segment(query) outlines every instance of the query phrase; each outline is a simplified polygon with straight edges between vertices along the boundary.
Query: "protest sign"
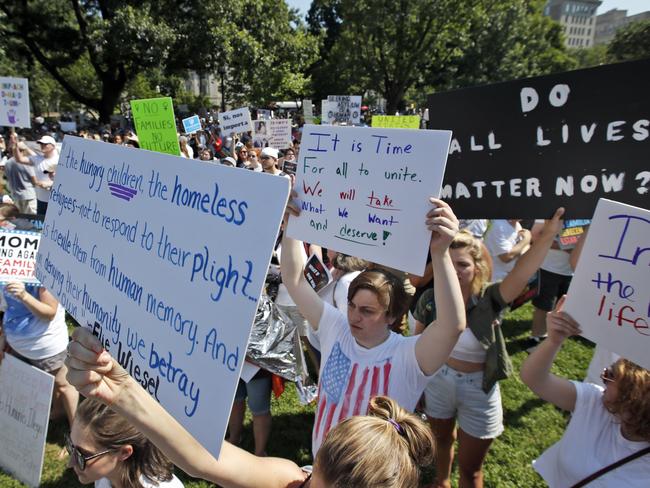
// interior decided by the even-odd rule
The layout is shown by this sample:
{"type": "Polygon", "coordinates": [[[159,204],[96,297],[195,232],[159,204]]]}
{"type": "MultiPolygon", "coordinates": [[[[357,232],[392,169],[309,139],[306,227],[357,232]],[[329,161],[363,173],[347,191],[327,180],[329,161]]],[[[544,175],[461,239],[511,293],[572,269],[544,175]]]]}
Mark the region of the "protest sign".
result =
{"type": "Polygon", "coordinates": [[[572,219],[564,221],[563,228],[559,235],[559,245],[561,249],[566,250],[573,249],[576,245],[580,237],[585,231],[585,227],[591,223],[589,219],[572,219]]]}
{"type": "Polygon", "coordinates": [[[253,130],[249,108],[245,107],[225,112],[220,112],[218,116],[220,127],[223,134],[227,135],[247,132],[253,130]]]}
{"type": "Polygon", "coordinates": [[[253,133],[253,141],[254,147],[263,148],[269,146],[270,131],[270,127],[271,120],[262,119],[264,120],[255,120],[253,123],[254,130],[253,133]]]}
{"type": "Polygon", "coordinates": [[[24,78],[0,77],[0,126],[31,128],[29,97],[28,80],[24,78]]]}
{"type": "Polygon", "coordinates": [[[559,207],[566,206],[568,218],[590,218],[600,196],[638,206],[647,200],[650,189],[650,167],[647,156],[650,149],[650,98],[647,94],[647,80],[650,75],[650,60],[617,64],[430,95],[428,99],[430,120],[428,127],[453,130],[442,196],[453,206],[458,218],[547,218],[559,207]]]}
{"type": "Polygon", "coordinates": [[[35,260],[40,240],[40,233],[17,230],[10,230],[0,229],[0,285],[15,281],[27,283],[39,283],[35,276],[35,260]]]}
{"type": "MultiPolygon", "coordinates": [[[[352,96],[330,95],[327,100],[328,104],[327,118],[330,124],[344,124],[351,125],[360,124],[361,106],[361,96],[352,96]]],[[[323,112],[323,118],[325,113],[323,112]]]]}
{"type": "Polygon", "coordinates": [[[424,223],[426,213],[431,207],[428,197],[439,195],[451,133],[447,131],[423,131],[304,125],[295,188],[298,193],[302,214],[289,219],[288,233],[291,237],[419,275],[424,273],[430,234],[424,223]]]}
{"type": "Polygon", "coordinates": [[[0,367],[0,467],[22,482],[31,487],[39,487],[43,464],[51,401],[54,381],[54,377],[6,353],[0,367]]]}
{"type": "Polygon", "coordinates": [[[184,129],[185,133],[191,134],[201,129],[201,123],[198,115],[193,115],[193,116],[183,119],[182,122],[184,129]]]}
{"type": "Polygon", "coordinates": [[[291,119],[270,119],[268,120],[257,120],[253,122],[254,129],[253,140],[254,146],[263,148],[268,146],[280,149],[285,149],[290,147],[292,142],[291,131],[291,119]]]}
{"type": "Polygon", "coordinates": [[[172,100],[170,97],[157,98],[137,100],[131,100],[131,106],[140,148],[176,156],[180,155],[180,150],[177,133],[172,100]]]}
{"type": "Polygon", "coordinates": [[[309,124],[313,123],[314,118],[313,111],[313,105],[311,100],[307,99],[303,99],[302,103],[304,122],[309,124]]]}
{"type": "Polygon", "coordinates": [[[59,124],[62,132],[76,132],[77,130],[77,125],[76,121],[60,121],[59,124]]]}
{"type": "Polygon", "coordinates": [[[319,292],[333,280],[329,270],[318,256],[317,254],[313,254],[307,259],[303,273],[307,281],[314,290],[314,291],[319,292]]]}
{"type": "Polygon", "coordinates": [[[580,325],[584,336],[610,351],[618,354],[646,368],[650,369],[650,289],[650,211],[601,198],[598,203],[578,264],[569,289],[565,309],[580,325]]]}
{"type": "Polygon", "coordinates": [[[272,111],[267,109],[257,109],[257,118],[260,120],[270,120],[272,117],[272,111]]]}
{"type": "Polygon", "coordinates": [[[413,129],[419,129],[420,125],[420,117],[416,115],[406,116],[395,116],[377,115],[373,115],[371,123],[372,127],[396,128],[413,129]]]}
{"type": "Polygon", "coordinates": [[[246,349],[247,341],[289,191],[289,179],[271,175],[235,169],[66,136],[37,255],[37,276],[81,325],[93,331],[119,363],[216,457],[219,452],[246,349]]]}

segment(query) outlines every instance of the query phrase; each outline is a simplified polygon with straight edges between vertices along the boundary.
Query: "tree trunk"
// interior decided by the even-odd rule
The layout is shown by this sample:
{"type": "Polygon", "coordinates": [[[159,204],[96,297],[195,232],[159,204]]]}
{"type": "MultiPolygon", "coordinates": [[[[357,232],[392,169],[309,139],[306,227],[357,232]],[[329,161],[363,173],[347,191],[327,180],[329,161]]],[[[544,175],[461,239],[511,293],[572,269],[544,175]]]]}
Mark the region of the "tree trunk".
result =
{"type": "Polygon", "coordinates": [[[114,110],[118,103],[126,82],[120,80],[108,79],[104,79],[102,82],[102,96],[97,107],[94,107],[98,110],[99,116],[99,122],[102,124],[106,124],[110,123],[110,117],[114,112],[114,110]]]}

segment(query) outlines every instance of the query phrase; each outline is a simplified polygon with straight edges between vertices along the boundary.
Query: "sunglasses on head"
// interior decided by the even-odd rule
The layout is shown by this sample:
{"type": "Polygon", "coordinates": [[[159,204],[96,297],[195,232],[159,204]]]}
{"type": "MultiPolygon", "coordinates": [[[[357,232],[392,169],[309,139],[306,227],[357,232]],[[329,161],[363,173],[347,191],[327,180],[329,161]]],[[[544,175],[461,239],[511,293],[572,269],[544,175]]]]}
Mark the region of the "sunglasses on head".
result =
{"type": "Polygon", "coordinates": [[[611,369],[612,368],[604,368],[600,376],[601,379],[604,383],[613,382],[616,380],[614,373],[611,369]]]}
{"type": "Polygon", "coordinates": [[[74,462],[81,471],[84,471],[87,463],[89,461],[104,455],[108,453],[116,451],[118,449],[109,449],[101,452],[86,456],[80,452],[78,448],[72,442],[70,436],[66,433],[65,439],[66,449],[68,453],[71,457],[74,462]]]}

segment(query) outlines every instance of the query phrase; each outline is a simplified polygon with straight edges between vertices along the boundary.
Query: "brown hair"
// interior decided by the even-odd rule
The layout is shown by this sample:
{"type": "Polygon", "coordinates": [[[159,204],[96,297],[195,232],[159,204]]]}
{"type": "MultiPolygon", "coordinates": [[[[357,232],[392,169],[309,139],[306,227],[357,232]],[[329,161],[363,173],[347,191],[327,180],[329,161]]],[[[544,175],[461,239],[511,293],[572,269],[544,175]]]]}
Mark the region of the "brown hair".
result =
{"type": "Polygon", "coordinates": [[[625,434],[650,442],[650,371],[641,367],[626,359],[621,358],[613,364],[612,369],[617,385],[618,394],[616,399],[606,405],[608,411],[617,416],[623,427],[625,434]]]}
{"type": "Polygon", "coordinates": [[[343,253],[337,252],[331,263],[334,268],[347,272],[362,271],[369,267],[370,263],[360,258],[348,255],[343,253]]]}
{"type": "Polygon", "coordinates": [[[121,485],[125,488],[143,488],[139,480],[142,476],[155,483],[172,480],[173,464],[147,438],[133,427],[129,422],[105,405],[93,399],[87,399],[78,406],[74,422],[81,422],[87,429],[94,442],[101,450],[118,449],[126,445],[131,445],[133,449],[132,455],[117,466],[120,471],[121,485]]]}
{"type": "Polygon", "coordinates": [[[375,293],[379,302],[386,311],[388,316],[397,322],[401,321],[402,317],[406,312],[409,306],[410,298],[406,292],[403,283],[396,277],[390,273],[383,270],[373,269],[361,273],[351,282],[348,291],[348,301],[351,301],[357,292],[361,289],[366,289],[375,293]]]}
{"type": "Polygon", "coordinates": [[[462,230],[456,234],[450,246],[450,249],[466,249],[474,262],[475,268],[475,274],[472,283],[472,294],[476,295],[479,294],[482,288],[491,279],[491,261],[483,243],[472,235],[468,230],[462,230]]]}
{"type": "Polygon", "coordinates": [[[314,468],[328,485],[334,488],[368,488],[373,487],[392,488],[413,487],[418,486],[420,474],[419,467],[430,464],[433,460],[434,442],[430,429],[419,417],[406,411],[390,398],[379,396],[371,399],[367,416],[357,416],[346,419],[328,433],[315,459],[314,468]]]}

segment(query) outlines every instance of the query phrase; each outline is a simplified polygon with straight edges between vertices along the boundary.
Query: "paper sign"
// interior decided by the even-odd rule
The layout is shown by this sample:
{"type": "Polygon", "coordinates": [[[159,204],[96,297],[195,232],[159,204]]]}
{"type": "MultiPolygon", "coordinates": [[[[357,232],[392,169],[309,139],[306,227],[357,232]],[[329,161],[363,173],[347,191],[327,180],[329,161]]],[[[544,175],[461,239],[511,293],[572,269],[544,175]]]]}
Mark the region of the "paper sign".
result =
{"type": "Polygon", "coordinates": [[[29,97],[28,80],[24,78],[0,77],[0,126],[31,128],[29,97]]]}
{"type": "MultiPolygon", "coordinates": [[[[360,124],[361,106],[361,96],[353,96],[329,95],[327,101],[329,102],[327,106],[327,119],[330,124],[345,124],[349,125],[360,124]]],[[[323,119],[325,117],[326,112],[323,112],[323,119]]]]}
{"type": "Polygon", "coordinates": [[[289,190],[289,179],[280,177],[128,148],[66,136],[59,161],[56,183],[51,195],[37,259],[37,276],[79,323],[93,331],[109,351],[141,385],[216,457],[219,452],[241,368],[246,354],[246,346],[289,190]]]}
{"type": "Polygon", "coordinates": [[[43,464],[51,401],[54,381],[54,377],[6,353],[0,367],[0,467],[22,482],[31,487],[39,487],[43,464]]]}
{"type": "Polygon", "coordinates": [[[416,115],[412,116],[396,116],[374,115],[373,114],[371,123],[372,127],[398,128],[411,129],[420,129],[420,117],[416,115]]]}
{"type": "Polygon", "coordinates": [[[304,125],[295,188],[299,195],[302,212],[300,216],[290,218],[288,232],[291,237],[422,276],[425,269],[430,234],[424,223],[426,212],[431,209],[429,196],[437,196],[440,191],[451,133],[447,131],[424,131],[304,125]]]}
{"type": "Polygon", "coordinates": [[[584,233],[585,229],[590,223],[590,219],[573,219],[573,220],[564,220],[563,228],[559,235],[559,247],[564,250],[573,249],[576,245],[581,235],[584,233]]]}
{"type": "Polygon", "coordinates": [[[77,123],[74,121],[60,121],[59,124],[62,132],[76,132],[77,130],[77,123]]]}
{"type": "Polygon", "coordinates": [[[15,281],[38,284],[39,282],[35,276],[35,260],[41,236],[40,233],[15,230],[6,230],[2,229],[0,232],[0,285],[15,281]]]}
{"type": "Polygon", "coordinates": [[[270,127],[271,120],[255,120],[253,123],[254,130],[253,133],[253,141],[254,147],[263,148],[269,146],[270,132],[270,127]]]}
{"type": "Polygon", "coordinates": [[[303,273],[307,281],[314,290],[314,291],[318,292],[324,288],[328,284],[332,281],[332,277],[328,269],[316,254],[312,254],[307,261],[303,273]]]}
{"type": "Polygon", "coordinates": [[[257,109],[257,118],[261,120],[270,120],[272,117],[272,111],[267,109],[257,109]]]}
{"type": "Polygon", "coordinates": [[[201,129],[201,123],[198,115],[194,115],[184,119],[182,121],[185,133],[187,134],[191,134],[201,129]]]}
{"type": "Polygon", "coordinates": [[[249,108],[245,107],[225,112],[220,112],[218,116],[220,126],[222,133],[227,135],[247,132],[253,130],[249,108]]]}
{"type": "Polygon", "coordinates": [[[578,264],[569,289],[565,309],[580,324],[584,336],[605,348],[626,358],[645,368],[650,369],[650,274],[650,211],[601,198],[598,204],[578,264]]]}
{"type": "Polygon", "coordinates": [[[152,151],[164,153],[176,156],[180,155],[180,150],[177,133],[172,100],[170,97],[157,98],[138,100],[131,100],[131,106],[140,148],[152,151]]]}
{"type": "Polygon", "coordinates": [[[292,142],[291,123],[291,119],[270,119],[268,120],[257,120],[253,122],[254,129],[253,140],[254,147],[272,147],[278,149],[286,149],[290,147],[292,142]]]}
{"type": "Polygon", "coordinates": [[[597,67],[435,94],[428,97],[430,120],[428,128],[453,130],[442,196],[454,209],[457,216],[463,219],[489,218],[502,219],[522,218],[527,219],[549,218],[559,206],[566,207],[568,219],[590,218],[600,197],[644,207],[650,195],[650,165],[647,160],[650,143],[650,100],[647,81],[650,76],[650,58],[640,61],[603,65],[597,67]]]}

